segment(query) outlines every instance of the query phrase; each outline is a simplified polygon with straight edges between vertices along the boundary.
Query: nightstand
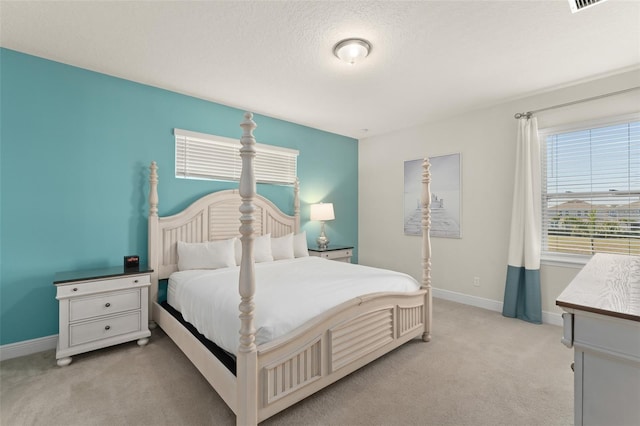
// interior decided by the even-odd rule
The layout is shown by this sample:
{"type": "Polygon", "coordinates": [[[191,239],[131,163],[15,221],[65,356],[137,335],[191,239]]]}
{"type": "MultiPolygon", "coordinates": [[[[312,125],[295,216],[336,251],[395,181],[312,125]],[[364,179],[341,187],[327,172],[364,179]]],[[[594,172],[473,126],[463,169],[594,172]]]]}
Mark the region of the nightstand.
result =
{"type": "Polygon", "coordinates": [[[148,324],[148,291],[150,284],[150,274],[153,270],[142,268],[136,271],[125,271],[123,267],[105,269],[64,272],[57,273],[54,278],[56,289],[56,298],[59,302],[59,339],[56,353],[57,365],[62,366],[70,365],[73,355],[134,340],[141,346],[146,344],[150,335],[148,324]]]}
{"type": "Polygon", "coordinates": [[[351,258],[353,251],[353,247],[345,246],[331,246],[326,249],[312,248],[308,248],[309,255],[312,256],[322,257],[327,259],[351,263],[351,258]]]}

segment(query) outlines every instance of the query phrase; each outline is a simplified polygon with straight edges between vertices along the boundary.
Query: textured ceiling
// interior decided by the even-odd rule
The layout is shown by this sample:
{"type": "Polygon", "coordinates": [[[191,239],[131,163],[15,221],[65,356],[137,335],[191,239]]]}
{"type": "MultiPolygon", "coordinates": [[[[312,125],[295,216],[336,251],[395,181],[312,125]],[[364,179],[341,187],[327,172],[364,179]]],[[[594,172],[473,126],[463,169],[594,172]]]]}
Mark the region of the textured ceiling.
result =
{"type": "Polygon", "coordinates": [[[0,1],[0,45],[7,48],[344,135],[359,138],[384,133],[572,83],[640,67],[640,1],[611,0],[571,15],[567,0],[362,2],[308,1],[206,1],[66,2],[0,1]],[[369,58],[354,66],[340,62],[331,52],[335,43],[346,37],[366,38],[374,46],[369,58]]]}

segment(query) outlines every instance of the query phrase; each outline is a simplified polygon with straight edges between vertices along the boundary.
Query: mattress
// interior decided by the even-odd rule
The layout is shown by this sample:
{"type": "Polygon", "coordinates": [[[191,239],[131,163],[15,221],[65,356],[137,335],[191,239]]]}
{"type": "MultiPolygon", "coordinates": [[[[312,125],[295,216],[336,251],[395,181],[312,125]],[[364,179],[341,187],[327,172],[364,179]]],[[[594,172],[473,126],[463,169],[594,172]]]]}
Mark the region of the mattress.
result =
{"type": "MultiPolygon", "coordinates": [[[[409,275],[393,271],[329,260],[316,257],[304,257],[295,259],[259,263],[255,264],[255,309],[254,326],[256,330],[256,344],[259,345],[281,337],[331,308],[362,295],[381,292],[416,292],[421,286],[409,275]]],[[[171,275],[168,283],[167,302],[201,333],[226,351],[236,355],[240,328],[238,307],[240,300],[238,289],[239,267],[211,270],[191,270],[176,272],[171,275]]]]}

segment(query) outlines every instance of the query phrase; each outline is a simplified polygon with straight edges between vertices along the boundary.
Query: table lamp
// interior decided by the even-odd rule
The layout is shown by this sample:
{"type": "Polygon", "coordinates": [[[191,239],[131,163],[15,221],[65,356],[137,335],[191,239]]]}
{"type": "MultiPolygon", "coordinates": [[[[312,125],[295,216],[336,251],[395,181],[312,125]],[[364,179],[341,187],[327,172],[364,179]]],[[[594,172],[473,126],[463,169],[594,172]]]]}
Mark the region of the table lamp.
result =
{"type": "Polygon", "coordinates": [[[327,248],[329,244],[329,240],[325,233],[325,221],[335,219],[334,211],[332,203],[320,203],[311,205],[310,220],[315,221],[321,221],[321,232],[318,238],[316,239],[319,249],[323,250],[327,248]]]}

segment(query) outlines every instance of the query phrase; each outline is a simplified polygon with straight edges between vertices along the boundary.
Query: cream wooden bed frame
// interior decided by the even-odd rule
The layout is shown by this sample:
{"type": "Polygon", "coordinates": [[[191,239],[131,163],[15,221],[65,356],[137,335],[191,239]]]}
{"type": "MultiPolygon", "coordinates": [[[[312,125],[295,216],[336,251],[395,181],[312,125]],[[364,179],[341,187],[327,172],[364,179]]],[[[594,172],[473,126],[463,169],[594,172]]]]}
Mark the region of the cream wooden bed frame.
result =
{"type": "Polygon", "coordinates": [[[422,179],[423,276],[420,290],[412,293],[375,293],[341,304],[274,341],[256,346],[253,321],[255,280],[253,256],[253,236],[270,233],[275,237],[299,231],[299,198],[297,184],[294,193],[294,216],[285,215],[272,203],[256,193],[253,163],[255,155],[254,122],[250,113],[246,113],[241,126],[243,130],[240,153],[243,165],[239,189],[216,192],[202,197],[177,215],[158,217],[157,168],[155,162],[151,163],[149,205],[149,237],[148,256],[149,266],[153,269],[150,298],[152,318],[188,357],[236,415],[238,425],[254,425],[325,387],[413,338],[419,337],[429,342],[432,317],[430,265],[430,176],[428,159],[424,160],[422,179]],[[177,270],[177,241],[196,242],[230,238],[241,235],[243,253],[240,268],[239,342],[235,376],[177,320],[158,304],[158,282],[177,270]]]}

